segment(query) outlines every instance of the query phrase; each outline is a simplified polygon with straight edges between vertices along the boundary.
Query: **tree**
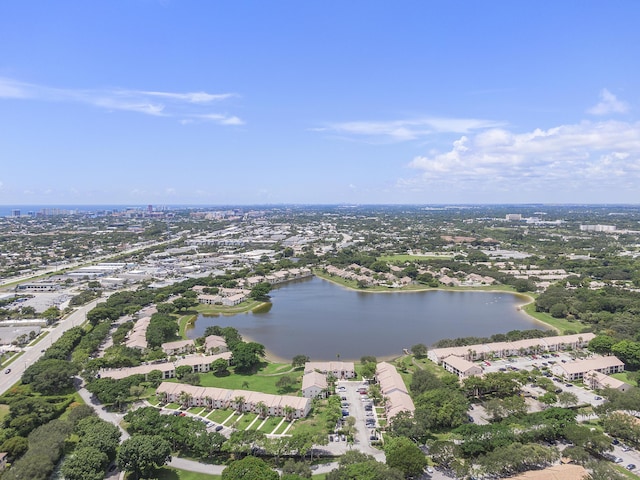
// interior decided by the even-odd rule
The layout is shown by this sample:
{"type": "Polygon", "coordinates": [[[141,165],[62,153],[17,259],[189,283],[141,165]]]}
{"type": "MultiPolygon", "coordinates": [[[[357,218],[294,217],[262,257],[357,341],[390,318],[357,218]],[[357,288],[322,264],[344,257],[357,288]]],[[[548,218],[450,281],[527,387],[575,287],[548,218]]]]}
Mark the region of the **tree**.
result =
{"type": "Polygon", "coordinates": [[[80,420],[76,425],[75,430],[79,437],[79,446],[89,446],[97,449],[108,457],[109,462],[115,458],[117,449],[119,445],[121,433],[118,427],[95,416],[91,416],[80,420]]]}
{"type": "Polygon", "coordinates": [[[130,395],[138,400],[144,394],[145,390],[146,390],[144,386],[140,385],[132,385],[129,390],[130,395]]]}
{"type": "Polygon", "coordinates": [[[171,448],[170,444],[160,436],[156,435],[134,435],[123,442],[117,454],[116,463],[120,469],[132,473],[135,479],[139,479],[142,476],[149,476],[158,468],[164,465],[170,460],[171,448]]]}
{"type": "Polygon", "coordinates": [[[557,397],[555,393],[551,392],[546,392],[546,393],[538,397],[538,400],[543,403],[547,405],[551,405],[557,402],[557,397]]]}
{"type": "Polygon", "coordinates": [[[377,461],[370,455],[365,454],[355,450],[350,450],[340,457],[338,468],[333,470],[326,475],[326,480],[404,480],[404,476],[402,472],[377,461]]]}
{"type": "Polygon", "coordinates": [[[590,341],[588,345],[588,349],[594,352],[602,355],[611,353],[611,349],[618,341],[612,337],[608,335],[598,335],[590,341]]]}
{"type": "Polygon", "coordinates": [[[151,370],[147,375],[147,380],[156,388],[159,386],[162,381],[164,377],[162,371],[158,370],[151,370]]]}
{"type": "Polygon", "coordinates": [[[187,310],[187,309],[197,305],[197,301],[189,298],[181,297],[179,298],[178,298],[172,302],[173,305],[178,311],[183,310],[187,310]]]}
{"type": "Polygon", "coordinates": [[[46,319],[48,323],[52,323],[56,321],[61,317],[61,313],[60,309],[56,306],[53,306],[48,308],[42,313],[42,317],[46,319]]]}
{"type": "Polygon", "coordinates": [[[282,466],[282,471],[283,475],[281,479],[292,480],[299,478],[311,478],[313,473],[309,464],[305,462],[296,461],[292,459],[288,459],[282,466]]]}
{"type": "Polygon", "coordinates": [[[420,343],[415,345],[414,344],[411,348],[411,352],[415,355],[415,357],[419,359],[423,358],[427,355],[428,351],[428,350],[425,344],[420,343]]]}
{"type": "Polygon", "coordinates": [[[73,387],[73,377],[78,371],[77,367],[73,364],[65,360],[51,359],[45,360],[40,360],[28,367],[23,374],[22,378],[22,382],[26,384],[30,384],[35,391],[46,395],[58,394],[73,387]]]}
{"type": "Polygon", "coordinates": [[[275,471],[271,469],[267,463],[260,459],[252,456],[248,456],[242,459],[232,462],[229,466],[224,469],[221,476],[222,480],[279,480],[279,474],[275,471]]]}
{"type": "Polygon", "coordinates": [[[83,446],[75,449],[72,456],[65,460],[61,468],[61,472],[65,479],[72,480],[102,480],[104,477],[104,470],[108,462],[108,456],[96,448],[91,446],[83,446]]]}
{"type": "Polygon", "coordinates": [[[558,402],[564,407],[574,406],[578,404],[579,400],[576,394],[572,392],[566,392],[562,391],[564,392],[559,393],[557,397],[558,402]]]}
{"type": "Polygon", "coordinates": [[[396,437],[388,440],[384,448],[386,456],[386,463],[389,467],[398,469],[404,473],[406,477],[419,476],[428,463],[426,457],[416,444],[407,438],[403,437],[396,437]]]}
{"type": "Polygon", "coordinates": [[[284,375],[280,377],[276,383],[276,388],[277,386],[279,390],[284,392],[292,390],[293,388],[296,384],[297,383],[295,379],[288,375],[284,375]]]}
{"type": "Polygon", "coordinates": [[[27,451],[29,446],[27,438],[19,436],[15,436],[4,441],[0,446],[0,451],[9,453],[8,454],[10,458],[15,459],[23,455],[27,451]]]}
{"type": "Polygon", "coordinates": [[[182,379],[185,375],[193,372],[193,367],[192,367],[188,365],[177,366],[175,373],[177,379],[182,379]]]}
{"type": "Polygon", "coordinates": [[[590,427],[574,424],[569,424],[564,429],[563,436],[577,447],[581,448],[588,452],[589,454],[599,456],[603,455],[605,452],[613,450],[610,437],[599,431],[592,431],[590,427]]]}
{"type": "Polygon", "coordinates": [[[267,282],[261,282],[252,288],[249,296],[253,299],[263,301],[268,301],[269,299],[268,294],[271,290],[271,285],[267,282]]]}
{"type": "Polygon", "coordinates": [[[640,368],[640,342],[637,342],[629,340],[623,340],[611,346],[611,352],[622,360],[629,368],[634,369],[640,368]]]}
{"type": "Polygon", "coordinates": [[[306,355],[299,354],[294,356],[292,361],[292,365],[294,368],[299,367],[303,367],[306,363],[310,361],[310,357],[306,355]]]}
{"type": "Polygon", "coordinates": [[[170,314],[175,312],[177,308],[175,307],[177,306],[172,303],[157,303],[156,308],[157,312],[163,314],[170,314]]]}
{"type": "MultiPolygon", "coordinates": [[[[432,390],[444,386],[442,381],[434,372],[427,370],[416,370],[412,378],[410,389],[414,395],[418,395],[428,390],[432,390]]],[[[473,376],[468,378],[474,378],[473,376]]]]}
{"type": "Polygon", "coordinates": [[[265,354],[264,346],[255,342],[239,342],[231,347],[232,353],[232,363],[236,366],[236,370],[243,371],[250,371],[260,363],[261,359],[265,354]]]}
{"type": "Polygon", "coordinates": [[[261,401],[256,404],[256,410],[258,411],[259,417],[264,420],[267,416],[269,412],[269,407],[263,402],[261,401]]]}
{"type": "Polygon", "coordinates": [[[228,375],[228,361],[222,358],[220,358],[211,363],[210,368],[214,375],[219,377],[228,375]]]}
{"type": "Polygon", "coordinates": [[[371,362],[367,362],[362,365],[361,372],[362,377],[366,379],[370,379],[374,377],[375,376],[376,368],[376,363],[371,362]]]}

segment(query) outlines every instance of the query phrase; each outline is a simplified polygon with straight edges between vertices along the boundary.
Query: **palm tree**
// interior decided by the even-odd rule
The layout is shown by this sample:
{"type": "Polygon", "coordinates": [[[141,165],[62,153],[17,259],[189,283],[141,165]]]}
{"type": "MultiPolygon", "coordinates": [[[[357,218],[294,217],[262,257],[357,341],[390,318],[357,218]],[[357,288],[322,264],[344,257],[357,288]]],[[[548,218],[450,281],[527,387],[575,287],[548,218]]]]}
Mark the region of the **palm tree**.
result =
{"type": "Polygon", "coordinates": [[[260,419],[264,419],[267,417],[269,410],[268,406],[263,402],[261,401],[256,404],[256,410],[258,411],[259,417],[260,419]]]}
{"type": "Polygon", "coordinates": [[[182,390],[178,397],[178,400],[180,404],[184,407],[188,407],[193,397],[191,394],[183,391],[182,390]]]}
{"type": "Polygon", "coordinates": [[[238,413],[242,413],[245,403],[245,397],[243,396],[237,396],[234,398],[234,402],[236,405],[236,410],[238,413]]]}
{"type": "Polygon", "coordinates": [[[292,421],[294,417],[295,412],[295,408],[292,407],[287,405],[284,408],[285,419],[288,421],[292,421]]]}

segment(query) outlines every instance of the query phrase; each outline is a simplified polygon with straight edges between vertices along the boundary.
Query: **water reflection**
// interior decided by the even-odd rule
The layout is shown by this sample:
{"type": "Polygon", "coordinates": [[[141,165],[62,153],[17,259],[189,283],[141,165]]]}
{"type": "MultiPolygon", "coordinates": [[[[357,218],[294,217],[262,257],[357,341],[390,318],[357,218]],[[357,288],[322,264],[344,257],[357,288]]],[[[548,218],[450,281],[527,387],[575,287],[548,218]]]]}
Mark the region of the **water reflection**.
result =
{"type": "Polygon", "coordinates": [[[231,316],[199,317],[193,329],[188,332],[190,339],[201,335],[209,325],[234,326],[244,336],[265,345],[270,355],[288,361],[297,354],[306,354],[314,360],[357,359],[367,354],[380,358],[400,355],[403,349],[419,343],[430,345],[439,339],[469,336],[486,336],[518,329],[545,328],[541,324],[516,309],[523,303],[523,298],[507,293],[461,291],[445,291],[372,293],[351,291],[315,277],[287,284],[271,291],[272,304],[268,311],[231,316]]]}

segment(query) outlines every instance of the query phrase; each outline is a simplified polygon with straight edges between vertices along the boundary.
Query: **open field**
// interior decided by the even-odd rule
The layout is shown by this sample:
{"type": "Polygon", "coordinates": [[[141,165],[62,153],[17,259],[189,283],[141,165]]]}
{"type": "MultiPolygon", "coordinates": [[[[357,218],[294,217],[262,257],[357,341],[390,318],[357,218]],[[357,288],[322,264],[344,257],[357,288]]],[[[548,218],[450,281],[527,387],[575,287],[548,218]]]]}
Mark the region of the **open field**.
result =
{"type": "Polygon", "coordinates": [[[218,377],[212,374],[201,374],[201,380],[200,385],[204,387],[215,387],[236,390],[249,390],[272,394],[288,394],[296,395],[301,388],[302,382],[301,383],[302,372],[294,372],[289,375],[297,382],[285,391],[282,390],[275,385],[283,375],[266,376],[258,375],[242,375],[234,374],[218,377]]]}

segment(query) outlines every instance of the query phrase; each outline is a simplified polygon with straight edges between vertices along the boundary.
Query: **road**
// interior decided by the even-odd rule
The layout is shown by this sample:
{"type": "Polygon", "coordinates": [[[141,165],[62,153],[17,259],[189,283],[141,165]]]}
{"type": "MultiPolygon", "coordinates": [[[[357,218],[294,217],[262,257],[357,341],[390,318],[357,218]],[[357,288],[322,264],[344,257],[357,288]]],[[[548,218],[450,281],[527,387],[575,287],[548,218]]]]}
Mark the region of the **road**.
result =
{"type": "Polygon", "coordinates": [[[42,356],[44,351],[53,343],[60,338],[65,331],[73,327],[81,324],[85,321],[87,312],[94,308],[97,303],[104,301],[104,298],[99,298],[77,309],[69,315],[58,322],[54,327],[50,327],[49,334],[36,344],[32,346],[25,347],[21,356],[5,367],[4,370],[11,369],[10,373],[0,373],[0,395],[4,394],[7,390],[17,383],[28,366],[32,364],[42,356]]]}
{"type": "Polygon", "coordinates": [[[18,283],[22,283],[44,275],[73,269],[112,259],[117,256],[125,255],[149,248],[173,242],[180,239],[174,238],[159,242],[146,242],[119,253],[113,253],[89,259],[89,258],[76,262],[62,263],[20,276],[0,279],[0,288],[7,285],[18,283]]]}

